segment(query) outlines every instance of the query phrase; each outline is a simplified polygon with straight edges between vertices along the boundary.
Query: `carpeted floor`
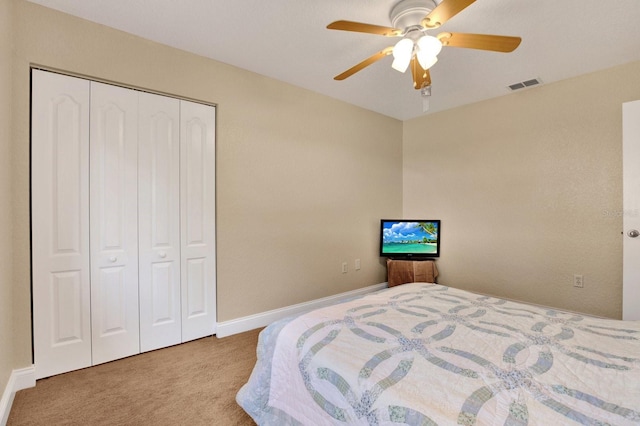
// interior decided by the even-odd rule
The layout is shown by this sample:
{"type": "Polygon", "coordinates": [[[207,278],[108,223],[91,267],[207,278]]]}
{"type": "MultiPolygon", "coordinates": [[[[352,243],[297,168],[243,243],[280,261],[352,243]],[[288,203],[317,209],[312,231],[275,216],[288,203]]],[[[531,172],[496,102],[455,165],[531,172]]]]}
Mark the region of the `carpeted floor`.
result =
{"type": "Polygon", "coordinates": [[[8,421],[7,426],[31,425],[254,425],[253,420],[235,403],[235,394],[248,379],[256,359],[255,350],[260,329],[220,339],[210,337],[37,381],[36,387],[19,391],[16,395],[8,421]]]}

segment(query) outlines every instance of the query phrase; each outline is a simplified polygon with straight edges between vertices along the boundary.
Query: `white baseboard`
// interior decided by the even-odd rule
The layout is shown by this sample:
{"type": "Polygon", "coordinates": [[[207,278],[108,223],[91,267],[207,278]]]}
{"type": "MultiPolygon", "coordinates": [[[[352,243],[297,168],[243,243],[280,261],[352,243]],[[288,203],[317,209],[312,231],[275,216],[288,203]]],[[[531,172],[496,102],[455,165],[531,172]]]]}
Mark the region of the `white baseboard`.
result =
{"type": "Polygon", "coordinates": [[[7,422],[15,395],[17,391],[35,386],[36,381],[35,376],[35,366],[18,369],[14,369],[5,388],[0,401],[0,426],[5,426],[7,422]]]}
{"type": "Polygon", "coordinates": [[[372,292],[383,289],[387,287],[387,282],[382,283],[346,292],[323,298],[265,312],[218,323],[216,336],[221,338],[266,326],[275,321],[286,317],[298,314],[314,309],[330,305],[344,299],[363,295],[372,292]]]}

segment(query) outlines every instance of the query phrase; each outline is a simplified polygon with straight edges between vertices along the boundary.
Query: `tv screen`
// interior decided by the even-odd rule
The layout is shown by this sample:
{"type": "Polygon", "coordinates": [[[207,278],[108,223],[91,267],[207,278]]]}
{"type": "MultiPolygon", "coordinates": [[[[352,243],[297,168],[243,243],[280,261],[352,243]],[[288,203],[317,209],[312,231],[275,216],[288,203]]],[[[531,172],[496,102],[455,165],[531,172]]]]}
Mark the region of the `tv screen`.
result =
{"type": "Polygon", "coordinates": [[[392,258],[432,258],[439,257],[440,253],[440,220],[397,220],[381,219],[380,244],[380,256],[392,258]]]}

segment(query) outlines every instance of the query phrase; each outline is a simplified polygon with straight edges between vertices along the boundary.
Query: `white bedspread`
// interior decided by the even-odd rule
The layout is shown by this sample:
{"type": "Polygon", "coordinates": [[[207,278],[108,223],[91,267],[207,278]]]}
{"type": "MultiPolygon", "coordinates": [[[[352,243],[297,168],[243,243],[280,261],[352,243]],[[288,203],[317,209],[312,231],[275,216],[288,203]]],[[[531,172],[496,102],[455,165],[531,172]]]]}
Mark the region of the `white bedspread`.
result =
{"type": "Polygon", "coordinates": [[[563,425],[567,424],[624,425],[640,424],[640,323],[601,319],[486,297],[435,284],[416,283],[403,285],[308,313],[295,319],[276,323],[261,332],[256,366],[249,381],[237,394],[237,402],[261,425],[282,425],[293,424],[316,425],[344,424],[355,425],[563,425]]]}

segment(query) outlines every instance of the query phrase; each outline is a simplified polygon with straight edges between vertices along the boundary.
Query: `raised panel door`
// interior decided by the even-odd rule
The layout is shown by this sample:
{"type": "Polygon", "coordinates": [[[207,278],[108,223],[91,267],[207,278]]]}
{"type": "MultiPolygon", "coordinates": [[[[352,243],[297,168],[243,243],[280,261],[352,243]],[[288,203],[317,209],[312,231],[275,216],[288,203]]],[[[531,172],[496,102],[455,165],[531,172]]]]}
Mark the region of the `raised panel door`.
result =
{"type": "Polygon", "coordinates": [[[87,214],[89,206],[88,170],[89,148],[89,81],[38,70],[32,70],[31,182],[33,319],[35,370],[37,379],[85,367],[91,365],[89,220],[87,214]]]}
{"type": "Polygon", "coordinates": [[[181,123],[180,130],[181,156],[180,180],[181,226],[182,325],[182,342],[214,334],[216,330],[216,276],[215,215],[215,107],[185,101],[181,101],[181,123]]]}
{"type": "Polygon", "coordinates": [[[138,137],[138,92],[101,83],[91,82],[90,166],[91,280],[92,347],[93,365],[139,353],[138,264],[137,186],[138,174],[137,163],[138,137]]]}
{"type": "Polygon", "coordinates": [[[139,104],[139,169],[138,173],[139,201],[139,277],[140,311],[140,343],[142,352],[181,343],[180,264],[180,187],[179,100],[146,93],[140,93],[139,104]]]}

